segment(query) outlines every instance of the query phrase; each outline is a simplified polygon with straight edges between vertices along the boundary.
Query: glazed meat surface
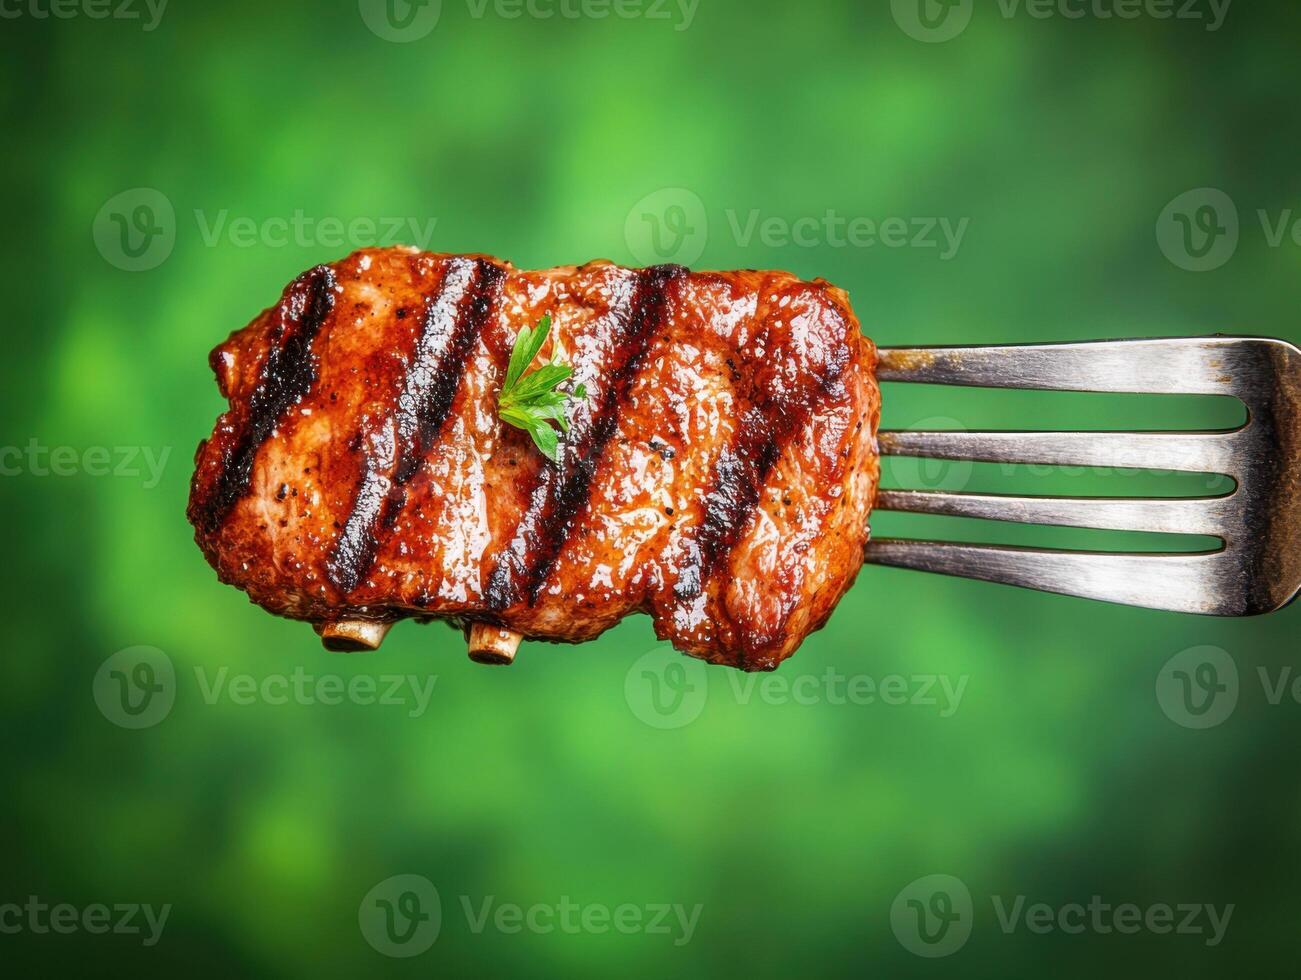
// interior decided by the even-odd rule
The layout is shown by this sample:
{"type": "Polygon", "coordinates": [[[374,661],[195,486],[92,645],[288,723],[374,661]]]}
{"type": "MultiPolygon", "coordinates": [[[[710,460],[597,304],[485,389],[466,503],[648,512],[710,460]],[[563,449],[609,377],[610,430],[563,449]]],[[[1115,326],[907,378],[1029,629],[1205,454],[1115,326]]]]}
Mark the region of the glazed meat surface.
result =
{"type": "Polygon", "coordinates": [[[650,613],[656,633],[691,655],[749,670],[773,668],[825,621],[861,567],[878,475],[876,355],[840,289],[780,272],[693,273],[675,265],[632,270],[605,262],[525,272],[497,259],[392,248],[365,250],[298,276],[275,304],[213,351],[210,360],[229,407],[198,451],[188,511],[199,544],[221,578],[273,613],[324,625],[348,618],[384,622],[410,617],[496,624],[535,639],[577,642],[593,638],[632,612],[650,613]],[[497,400],[516,334],[546,314],[554,321],[542,358],[570,365],[587,396],[570,404],[571,424],[554,464],[523,433],[497,419],[497,400]]]}

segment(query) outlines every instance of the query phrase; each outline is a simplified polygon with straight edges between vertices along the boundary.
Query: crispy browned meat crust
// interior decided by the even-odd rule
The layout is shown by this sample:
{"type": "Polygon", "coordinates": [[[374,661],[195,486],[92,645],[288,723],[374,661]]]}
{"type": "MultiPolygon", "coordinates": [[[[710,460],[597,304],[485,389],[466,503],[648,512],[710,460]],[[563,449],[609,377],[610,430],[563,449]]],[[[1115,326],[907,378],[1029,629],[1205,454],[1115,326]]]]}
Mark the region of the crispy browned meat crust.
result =
{"type": "Polygon", "coordinates": [[[500,624],[532,638],[576,642],[593,638],[633,611],[650,613],[657,635],[696,657],[749,670],[773,668],[825,621],[860,569],[878,475],[876,357],[842,291],[822,281],[804,282],[784,272],[693,273],[672,265],[633,271],[607,262],[526,272],[491,257],[443,255],[393,248],[364,250],[294,279],[277,304],[214,350],[210,360],[229,407],[198,451],[188,512],[202,550],[222,578],[274,613],[319,624],[350,618],[438,617],[500,624]],[[495,405],[515,335],[545,314],[554,318],[548,349],[588,387],[556,465],[546,461],[523,433],[498,421],[495,405]]]}

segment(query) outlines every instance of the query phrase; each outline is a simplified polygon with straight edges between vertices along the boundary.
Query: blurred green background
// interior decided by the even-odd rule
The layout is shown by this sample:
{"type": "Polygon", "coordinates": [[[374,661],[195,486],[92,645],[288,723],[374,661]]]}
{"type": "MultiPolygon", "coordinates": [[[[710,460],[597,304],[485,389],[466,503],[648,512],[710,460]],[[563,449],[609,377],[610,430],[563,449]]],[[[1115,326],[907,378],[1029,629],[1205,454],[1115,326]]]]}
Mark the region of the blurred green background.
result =
{"type": "MultiPolygon", "coordinates": [[[[1296,610],[1237,623],[1138,610],[868,567],[829,624],[769,681],[664,657],[643,617],[580,649],[527,646],[509,671],[473,667],[452,630],[403,624],[374,657],[328,656],[306,625],[273,619],[215,580],[183,519],[193,449],[222,407],[205,356],[303,269],[379,239],[500,255],[528,268],[606,257],[629,264],[684,258],[699,268],[779,267],[846,287],[868,334],[881,344],[968,343],[1235,332],[1301,339],[1299,244],[1287,228],[1301,199],[1297,4],[1149,4],[1127,20],[1111,4],[1024,5],[748,0],[490,3],[170,3],[158,18],[140,3],[100,20],[99,5],[22,0],[0,22],[7,356],[1,359],[8,650],[1,667],[0,950],[17,975],[458,975],[1034,976],[1160,971],[1186,976],[1267,974],[1295,967],[1301,800],[1293,761],[1301,708],[1285,685],[1300,665],[1296,610]],[[1224,934],[1098,929],[1040,931],[999,915],[1032,904],[1234,905],[1224,934]],[[171,905],[162,935],[42,931],[24,908],[32,895],[43,903],[171,905]],[[1181,708],[1178,684],[1208,663],[1224,689],[1205,714],[1181,708]],[[160,690],[139,716],[114,701],[125,681],[151,679],[160,690]],[[700,911],[688,930],[657,905],[700,911]]],[[[1241,410],[1202,401],[890,388],[884,394],[888,427],[1233,426],[1241,410]]],[[[1218,479],[894,463],[888,483],[1044,492],[1224,492],[1218,479]]],[[[1094,546],[1107,537],[881,517],[875,530],[1094,546]]]]}

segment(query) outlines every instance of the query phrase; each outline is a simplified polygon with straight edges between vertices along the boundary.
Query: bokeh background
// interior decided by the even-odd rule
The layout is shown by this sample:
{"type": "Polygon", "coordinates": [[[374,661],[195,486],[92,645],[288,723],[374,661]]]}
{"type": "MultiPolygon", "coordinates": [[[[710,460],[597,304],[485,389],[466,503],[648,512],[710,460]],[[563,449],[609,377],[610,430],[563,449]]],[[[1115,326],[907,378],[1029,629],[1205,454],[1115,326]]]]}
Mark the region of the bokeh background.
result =
{"type": "MultiPolygon", "coordinates": [[[[39,932],[25,912],[4,913],[0,953],[17,975],[526,975],[1095,976],[1104,971],[1264,976],[1296,965],[1301,801],[1294,764],[1301,709],[1288,684],[1301,665],[1296,608],[1254,621],[1217,622],[868,567],[827,626],[769,681],[668,658],[640,618],[579,649],[527,646],[509,671],[473,667],[453,630],[403,624],[374,657],[328,656],[306,625],[272,619],[214,580],[183,517],[193,449],[222,407],[205,356],[303,269],[377,240],[498,254],[528,268],[607,257],[633,265],[675,258],[703,268],[780,267],[846,287],[868,334],[881,344],[967,343],[1240,332],[1300,339],[1298,82],[1301,8],[1292,3],[1084,4],[953,3],[744,0],[507,3],[183,2],[150,9],[23,0],[0,22],[6,357],[0,358],[7,651],[1,663],[0,903],[171,905],[162,935],[39,932]],[[1110,929],[1041,932],[998,913],[1025,904],[1233,905],[1224,934],[1110,929]],[[565,902],[590,910],[572,929],[540,912],[518,929],[511,911],[565,902]],[[124,681],[153,679],[156,697],[136,716],[116,702],[124,681]],[[335,690],[404,677],[391,705],[335,690]],[[442,926],[431,946],[431,919],[383,921],[384,901],[431,916],[434,890],[442,926]],[[699,910],[649,929],[659,904],[699,910]],[[1185,705],[1180,677],[1216,681],[1185,705]]],[[[1241,421],[1234,403],[888,387],[888,427],[1221,427],[1241,421]]],[[[1222,478],[893,463],[887,483],[987,490],[1195,494],[1228,490],[1222,478]]],[[[1207,542],[1001,528],[884,516],[875,531],[1092,547],[1203,548],[1207,542]]]]}

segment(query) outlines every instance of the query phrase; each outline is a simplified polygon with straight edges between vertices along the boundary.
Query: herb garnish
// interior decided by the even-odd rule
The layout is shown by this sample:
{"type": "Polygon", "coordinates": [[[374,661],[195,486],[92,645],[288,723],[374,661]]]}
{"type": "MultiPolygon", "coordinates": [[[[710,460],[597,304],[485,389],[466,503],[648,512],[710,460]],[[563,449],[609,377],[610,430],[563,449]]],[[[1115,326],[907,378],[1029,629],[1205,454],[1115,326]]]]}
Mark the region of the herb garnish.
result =
{"type": "Polygon", "coordinates": [[[566,412],[569,399],[583,400],[586,396],[585,385],[579,384],[571,393],[557,390],[558,386],[572,376],[572,367],[551,362],[528,374],[524,373],[545,344],[551,325],[551,317],[543,316],[535,328],[524,327],[517,335],[499,399],[499,416],[502,421],[528,432],[538,449],[552,462],[556,462],[559,439],[553,423],[565,434],[570,430],[566,412]]]}

